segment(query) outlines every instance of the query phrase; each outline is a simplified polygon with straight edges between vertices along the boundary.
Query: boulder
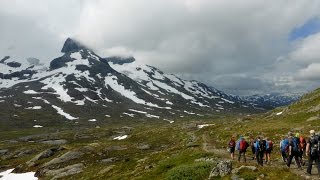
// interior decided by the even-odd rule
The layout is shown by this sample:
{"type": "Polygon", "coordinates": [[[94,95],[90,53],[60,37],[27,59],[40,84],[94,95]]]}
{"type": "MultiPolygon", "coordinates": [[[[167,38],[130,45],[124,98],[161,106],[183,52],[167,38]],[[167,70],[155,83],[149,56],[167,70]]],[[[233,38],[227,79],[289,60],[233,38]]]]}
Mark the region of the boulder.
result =
{"type": "Polygon", "coordinates": [[[43,167],[45,167],[55,164],[63,163],[71,160],[80,158],[83,154],[82,152],[76,151],[70,151],[64,154],[59,157],[55,158],[48,162],[43,165],[43,167]]]}
{"type": "Polygon", "coordinates": [[[115,166],[116,165],[112,165],[108,166],[100,171],[98,174],[104,174],[110,172],[115,166]]]}
{"type": "Polygon", "coordinates": [[[10,150],[6,149],[0,149],[0,155],[3,155],[5,154],[10,150]]]}
{"type": "Polygon", "coordinates": [[[66,142],[68,141],[64,139],[61,139],[57,140],[47,140],[40,142],[42,143],[52,145],[60,145],[68,143],[66,142]]]}
{"type": "Polygon", "coordinates": [[[67,166],[63,168],[51,170],[46,170],[44,174],[46,176],[55,176],[51,179],[57,179],[68,176],[72,175],[77,174],[83,171],[84,165],[81,163],[77,164],[75,164],[73,165],[67,166]]]}
{"type": "Polygon", "coordinates": [[[248,169],[252,171],[257,171],[258,170],[257,167],[253,166],[245,166],[243,165],[240,167],[232,170],[232,174],[237,174],[240,170],[244,169],[248,169]]]}
{"type": "Polygon", "coordinates": [[[103,159],[99,162],[104,163],[111,163],[117,161],[118,159],[114,157],[111,158],[103,159]]]}
{"type": "Polygon", "coordinates": [[[319,120],[320,118],[319,116],[315,116],[311,117],[306,120],[307,122],[312,121],[319,120]]]}
{"type": "Polygon", "coordinates": [[[225,131],[230,131],[232,129],[229,127],[224,128],[225,131]]]}
{"type": "Polygon", "coordinates": [[[149,144],[141,144],[143,145],[139,145],[138,144],[137,149],[142,150],[149,150],[151,148],[149,144]]]}
{"type": "Polygon", "coordinates": [[[26,163],[28,167],[30,167],[34,166],[36,161],[46,158],[53,156],[55,153],[59,151],[65,149],[61,147],[54,147],[49,149],[48,149],[38,154],[33,158],[27,162],[26,163]]]}
{"type": "Polygon", "coordinates": [[[215,168],[213,168],[210,174],[209,179],[213,179],[218,176],[223,177],[231,173],[232,169],[232,161],[228,160],[222,160],[224,161],[220,161],[215,168]]]}

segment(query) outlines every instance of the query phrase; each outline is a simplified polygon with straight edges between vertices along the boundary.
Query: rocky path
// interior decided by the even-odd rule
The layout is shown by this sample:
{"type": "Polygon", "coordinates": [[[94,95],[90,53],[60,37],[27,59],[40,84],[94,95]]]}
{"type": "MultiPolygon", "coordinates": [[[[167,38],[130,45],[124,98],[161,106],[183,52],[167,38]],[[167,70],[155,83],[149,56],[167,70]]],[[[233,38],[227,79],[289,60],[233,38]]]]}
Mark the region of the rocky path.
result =
{"type": "MultiPolygon", "coordinates": [[[[203,151],[213,153],[219,157],[228,159],[230,156],[226,149],[218,148],[214,145],[214,143],[210,137],[206,134],[203,134],[202,137],[202,142],[203,140],[202,147],[203,151]]],[[[298,169],[296,165],[293,163],[290,168],[287,169],[291,171],[291,172],[300,176],[301,176],[301,179],[318,180],[320,180],[320,175],[317,175],[317,169],[315,165],[313,165],[312,174],[311,176],[307,174],[306,173],[307,165],[305,166],[303,166],[303,170],[298,169]]],[[[276,159],[272,161],[271,164],[267,164],[266,166],[273,167],[277,168],[286,167],[286,165],[282,160],[276,159]]],[[[254,165],[256,166],[256,160],[254,160],[253,161],[252,156],[247,156],[247,164],[254,165]]],[[[235,159],[237,156],[237,151],[235,154],[235,159]]]]}

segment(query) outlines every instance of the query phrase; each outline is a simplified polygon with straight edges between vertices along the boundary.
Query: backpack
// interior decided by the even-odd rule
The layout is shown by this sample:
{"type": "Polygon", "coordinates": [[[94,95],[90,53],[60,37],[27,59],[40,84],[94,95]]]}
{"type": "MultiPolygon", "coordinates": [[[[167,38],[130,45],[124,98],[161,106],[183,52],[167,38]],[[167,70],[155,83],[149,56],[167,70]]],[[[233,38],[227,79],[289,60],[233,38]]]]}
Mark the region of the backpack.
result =
{"type": "Polygon", "coordinates": [[[269,151],[273,150],[273,145],[272,141],[267,141],[266,144],[266,150],[271,150],[269,151]]]}
{"type": "Polygon", "coordinates": [[[299,147],[299,138],[290,138],[289,142],[290,140],[290,144],[292,147],[292,151],[295,152],[299,152],[300,148],[299,147]]]}
{"type": "Polygon", "coordinates": [[[262,140],[258,141],[258,151],[260,152],[264,152],[266,149],[266,141],[265,140],[262,140]]]}
{"type": "Polygon", "coordinates": [[[288,151],[289,141],[287,138],[283,140],[282,139],[281,148],[282,153],[283,152],[287,152],[288,151]]]}
{"type": "Polygon", "coordinates": [[[229,143],[229,147],[231,148],[235,147],[236,143],[234,140],[231,140],[229,143]]]}
{"type": "Polygon", "coordinates": [[[306,140],[301,136],[299,139],[300,150],[302,150],[306,149],[306,140]]]}
{"type": "Polygon", "coordinates": [[[240,141],[239,150],[242,152],[246,151],[248,143],[244,140],[242,140],[240,141]]]}
{"type": "Polygon", "coordinates": [[[318,136],[313,136],[315,137],[311,137],[310,142],[310,152],[311,156],[318,156],[320,151],[319,150],[320,143],[319,138],[318,136]]]}

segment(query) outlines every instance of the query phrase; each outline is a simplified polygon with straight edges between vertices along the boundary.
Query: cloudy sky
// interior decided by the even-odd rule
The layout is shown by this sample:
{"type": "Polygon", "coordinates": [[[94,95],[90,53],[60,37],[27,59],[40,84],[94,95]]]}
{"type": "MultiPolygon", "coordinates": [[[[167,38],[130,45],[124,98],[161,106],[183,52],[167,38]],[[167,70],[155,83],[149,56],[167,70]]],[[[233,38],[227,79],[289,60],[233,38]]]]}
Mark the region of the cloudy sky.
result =
{"type": "Polygon", "coordinates": [[[186,79],[195,79],[230,93],[242,95],[256,93],[285,92],[304,92],[320,87],[320,1],[316,0],[303,1],[299,0],[243,0],[239,1],[223,0],[67,0],[0,0],[0,56],[10,55],[20,57],[37,57],[43,62],[49,62],[55,57],[59,56],[63,43],[67,37],[72,37],[95,50],[98,55],[105,56],[117,55],[126,56],[134,56],[137,60],[157,67],[166,72],[175,74],[186,79]]]}

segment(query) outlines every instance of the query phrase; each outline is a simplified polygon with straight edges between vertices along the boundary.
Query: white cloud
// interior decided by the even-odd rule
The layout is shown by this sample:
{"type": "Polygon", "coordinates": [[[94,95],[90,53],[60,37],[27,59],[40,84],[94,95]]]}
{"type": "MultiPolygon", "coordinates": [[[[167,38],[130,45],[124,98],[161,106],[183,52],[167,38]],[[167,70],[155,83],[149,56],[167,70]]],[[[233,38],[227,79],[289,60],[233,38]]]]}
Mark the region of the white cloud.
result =
{"type": "Polygon", "coordinates": [[[299,80],[304,80],[315,81],[319,83],[320,81],[320,63],[311,63],[313,64],[309,64],[308,67],[300,70],[299,71],[296,78],[299,80]]]}
{"type": "Polygon", "coordinates": [[[303,39],[299,42],[298,43],[297,47],[294,51],[290,53],[289,58],[292,60],[297,62],[301,64],[308,64],[316,62],[320,62],[320,33],[319,33],[312,35],[303,39]]]}

